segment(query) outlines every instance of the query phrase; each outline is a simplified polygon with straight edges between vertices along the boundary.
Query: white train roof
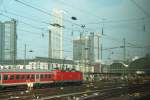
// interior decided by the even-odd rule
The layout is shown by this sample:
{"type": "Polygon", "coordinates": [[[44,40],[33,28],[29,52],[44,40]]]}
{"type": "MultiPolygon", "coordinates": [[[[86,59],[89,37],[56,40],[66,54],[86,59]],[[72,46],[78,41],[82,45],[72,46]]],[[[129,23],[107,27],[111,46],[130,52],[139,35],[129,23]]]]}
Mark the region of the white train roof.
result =
{"type": "Polygon", "coordinates": [[[51,72],[51,70],[43,69],[0,69],[0,72],[51,72]]]}

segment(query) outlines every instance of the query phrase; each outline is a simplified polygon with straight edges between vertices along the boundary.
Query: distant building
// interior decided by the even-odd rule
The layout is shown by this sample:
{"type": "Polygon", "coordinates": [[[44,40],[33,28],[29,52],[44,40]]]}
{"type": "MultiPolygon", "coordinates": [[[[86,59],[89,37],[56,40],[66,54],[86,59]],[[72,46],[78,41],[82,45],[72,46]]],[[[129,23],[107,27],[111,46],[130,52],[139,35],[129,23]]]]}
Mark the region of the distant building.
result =
{"type": "Polygon", "coordinates": [[[4,37],[3,39],[4,35],[3,37],[4,33],[4,26],[2,22],[0,22],[0,63],[2,61],[4,57],[3,56],[3,45],[4,37]]]}
{"type": "Polygon", "coordinates": [[[64,40],[63,25],[63,15],[62,11],[58,10],[59,9],[54,9],[52,14],[54,14],[52,15],[56,17],[53,18],[53,22],[49,28],[50,29],[49,32],[49,58],[59,59],[63,59],[64,53],[64,40]]]}
{"type": "Polygon", "coordinates": [[[149,70],[150,64],[150,56],[147,55],[147,56],[140,58],[137,59],[131,62],[130,61],[129,68],[130,73],[139,74],[146,74],[150,75],[150,68],[149,70]]]}
{"type": "Polygon", "coordinates": [[[100,63],[100,35],[99,34],[101,33],[97,33],[91,32],[89,36],[89,58],[90,62],[95,64],[96,63],[100,63]]]}
{"type": "Polygon", "coordinates": [[[17,39],[16,26],[16,22],[13,18],[11,21],[7,21],[2,23],[1,21],[0,24],[0,62],[7,61],[12,61],[10,62],[15,63],[16,58],[17,54],[17,39]]]}
{"type": "Polygon", "coordinates": [[[92,64],[92,65],[96,63],[100,63],[100,59],[99,61],[100,57],[99,59],[100,53],[99,55],[100,50],[99,41],[100,43],[99,36],[100,38],[99,33],[95,33],[91,32],[89,36],[82,36],[81,38],[75,39],[73,41],[73,60],[75,60],[77,62],[84,63],[86,62],[88,64],[92,64]]]}
{"type": "Polygon", "coordinates": [[[0,64],[0,70],[3,69],[49,69],[51,70],[57,68],[65,68],[63,69],[67,68],[72,69],[70,68],[75,68],[76,64],[71,60],[61,59],[55,59],[44,57],[37,57],[33,59],[26,59],[26,66],[24,66],[24,59],[17,59],[15,65],[15,66],[9,63],[11,63],[10,61],[6,61],[0,64]]]}
{"type": "Polygon", "coordinates": [[[89,56],[88,53],[89,52],[88,47],[88,40],[89,42],[88,37],[80,37],[82,38],[74,39],[73,42],[73,60],[80,63],[85,63],[85,60],[87,62],[89,57],[87,56],[89,56]]]}
{"type": "Polygon", "coordinates": [[[108,69],[107,68],[108,72],[108,73],[112,73],[120,75],[122,74],[123,75],[127,73],[127,68],[129,68],[124,65],[126,64],[121,63],[117,62],[119,63],[112,63],[108,69]]]}

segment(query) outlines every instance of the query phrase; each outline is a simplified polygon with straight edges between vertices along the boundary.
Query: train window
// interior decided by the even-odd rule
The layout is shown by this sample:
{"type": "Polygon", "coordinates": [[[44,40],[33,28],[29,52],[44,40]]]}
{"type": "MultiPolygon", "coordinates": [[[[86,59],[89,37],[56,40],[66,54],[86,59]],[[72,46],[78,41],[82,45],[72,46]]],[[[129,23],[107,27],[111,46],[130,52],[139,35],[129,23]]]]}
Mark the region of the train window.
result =
{"type": "Polygon", "coordinates": [[[25,79],[25,75],[23,75],[22,74],[21,79],[25,79]]]}
{"type": "Polygon", "coordinates": [[[4,80],[8,80],[8,75],[4,75],[4,80]]]}
{"type": "Polygon", "coordinates": [[[28,76],[25,78],[29,79],[30,77],[30,75],[26,75],[28,76]]]}
{"type": "Polygon", "coordinates": [[[39,75],[37,73],[36,78],[37,79],[39,79],[39,75]]]}
{"type": "Polygon", "coordinates": [[[10,80],[13,80],[14,79],[14,75],[11,75],[10,78],[10,80]]]}
{"type": "Polygon", "coordinates": [[[36,77],[33,75],[31,75],[31,79],[34,79],[36,77]]]}
{"type": "Polygon", "coordinates": [[[51,74],[48,74],[48,78],[51,78],[51,74]]]}
{"type": "Polygon", "coordinates": [[[40,78],[43,78],[43,74],[42,73],[40,78]]]}
{"type": "Polygon", "coordinates": [[[45,78],[48,78],[47,74],[45,74],[45,78]]]}
{"type": "Polygon", "coordinates": [[[20,75],[16,75],[16,78],[17,80],[20,79],[20,75]]]}

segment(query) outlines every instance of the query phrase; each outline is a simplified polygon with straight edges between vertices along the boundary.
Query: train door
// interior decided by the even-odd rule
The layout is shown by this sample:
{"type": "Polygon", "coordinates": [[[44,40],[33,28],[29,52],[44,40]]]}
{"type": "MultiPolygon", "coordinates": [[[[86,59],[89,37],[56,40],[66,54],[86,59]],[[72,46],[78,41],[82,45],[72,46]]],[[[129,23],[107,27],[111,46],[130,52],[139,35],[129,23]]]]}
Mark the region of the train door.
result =
{"type": "Polygon", "coordinates": [[[40,74],[36,74],[35,76],[35,80],[36,82],[40,82],[40,74]]]}

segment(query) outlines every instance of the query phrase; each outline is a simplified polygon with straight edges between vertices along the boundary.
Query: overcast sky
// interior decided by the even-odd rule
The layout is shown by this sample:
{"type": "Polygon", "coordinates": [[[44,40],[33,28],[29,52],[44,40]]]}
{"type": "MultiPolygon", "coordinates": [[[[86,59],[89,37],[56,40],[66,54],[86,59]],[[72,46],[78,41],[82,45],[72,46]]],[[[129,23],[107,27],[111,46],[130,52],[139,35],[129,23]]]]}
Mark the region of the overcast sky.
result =
{"type": "MultiPolygon", "coordinates": [[[[64,17],[64,26],[66,27],[64,30],[65,37],[64,41],[65,51],[65,57],[72,58],[72,34],[71,36],[72,28],[72,22],[77,24],[86,26],[86,31],[91,32],[101,32],[103,26],[104,28],[104,34],[101,38],[101,42],[104,49],[109,48],[121,46],[123,45],[123,38],[127,38],[126,39],[127,46],[141,47],[150,45],[150,9],[149,11],[150,0],[93,0],[19,0],[25,3],[43,10],[48,13],[51,13],[54,8],[58,8],[65,12],[64,17]],[[77,17],[76,22],[70,19],[71,15],[77,17]]],[[[18,58],[23,58],[24,50],[24,44],[27,44],[27,49],[30,50],[32,49],[35,52],[31,53],[27,53],[29,58],[36,56],[48,57],[48,34],[47,30],[48,28],[48,24],[43,23],[40,21],[44,21],[48,23],[52,23],[53,17],[31,8],[24,5],[14,0],[0,0],[0,12],[10,17],[17,19],[18,23],[17,30],[18,38],[17,43],[18,41],[18,58]],[[21,16],[25,16],[26,18],[22,17],[21,16]]],[[[123,59],[123,48],[115,48],[117,49],[103,50],[103,61],[112,60],[123,59]]],[[[141,57],[150,52],[150,48],[132,48],[127,47],[127,57],[130,58],[137,56],[141,57]]],[[[74,33],[74,37],[79,36],[81,29],[78,25],[73,25],[74,33]]],[[[5,21],[10,19],[6,17],[0,15],[0,21],[5,21]]]]}

